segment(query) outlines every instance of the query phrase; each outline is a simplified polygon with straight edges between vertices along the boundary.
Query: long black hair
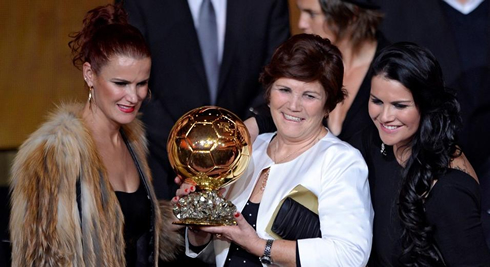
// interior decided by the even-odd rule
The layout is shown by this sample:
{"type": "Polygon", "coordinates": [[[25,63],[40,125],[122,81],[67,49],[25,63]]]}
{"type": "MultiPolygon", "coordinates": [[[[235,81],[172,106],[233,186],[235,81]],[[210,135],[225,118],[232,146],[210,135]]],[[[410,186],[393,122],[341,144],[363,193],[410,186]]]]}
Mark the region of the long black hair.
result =
{"type": "Polygon", "coordinates": [[[420,113],[420,126],[410,141],[403,149],[410,149],[411,153],[402,172],[402,183],[399,196],[398,210],[403,230],[401,239],[403,251],[400,261],[406,266],[443,266],[443,260],[433,239],[432,229],[427,220],[424,208],[424,200],[431,188],[433,182],[439,179],[446,171],[452,159],[461,153],[456,144],[456,132],[462,123],[459,114],[459,105],[453,92],[445,87],[441,68],[436,59],[430,51],[413,43],[401,42],[392,45],[384,49],[373,62],[374,75],[398,81],[411,91],[416,105],[420,113]]]}

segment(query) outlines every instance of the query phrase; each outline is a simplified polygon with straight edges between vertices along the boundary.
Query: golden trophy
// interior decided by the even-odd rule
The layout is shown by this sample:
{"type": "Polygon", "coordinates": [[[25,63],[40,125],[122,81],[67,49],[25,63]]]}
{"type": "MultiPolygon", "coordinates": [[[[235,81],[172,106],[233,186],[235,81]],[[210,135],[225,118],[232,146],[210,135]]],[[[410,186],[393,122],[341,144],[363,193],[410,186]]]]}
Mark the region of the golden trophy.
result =
{"type": "Polygon", "coordinates": [[[171,166],[183,181],[196,186],[196,191],[180,198],[173,208],[173,212],[179,220],[173,224],[194,225],[232,225],[237,224],[233,216],[236,211],[236,206],[230,201],[223,198],[218,194],[218,190],[236,181],[245,170],[249,162],[252,152],[249,133],[241,119],[226,109],[214,106],[204,106],[190,111],[183,115],[175,124],[170,133],[167,144],[167,150],[171,166]]]}

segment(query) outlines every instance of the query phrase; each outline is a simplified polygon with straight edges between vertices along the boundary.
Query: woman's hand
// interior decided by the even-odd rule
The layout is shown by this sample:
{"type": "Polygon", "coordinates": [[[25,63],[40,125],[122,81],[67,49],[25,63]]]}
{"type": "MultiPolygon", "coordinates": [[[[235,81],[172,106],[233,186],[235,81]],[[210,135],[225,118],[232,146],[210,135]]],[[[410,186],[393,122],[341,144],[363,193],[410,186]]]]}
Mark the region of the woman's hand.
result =
{"type": "Polygon", "coordinates": [[[222,240],[226,240],[235,243],[250,253],[258,256],[262,255],[265,245],[266,241],[258,236],[256,232],[250,224],[248,223],[240,212],[236,212],[234,216],[238,225],[230,226],[204,226],[200,227],[201,231],[213,234],[217,238],[222,240]]]}
{"type": "MultiPolygon", "coordinates": [[[[174,178],[174,182],[179,185],[180,185],[180,187],[177,191],[176,189],[176,196],[171,199],[171,203],[174,205],[177,204],[180,198],[181,197],[189,194],[190,193],[195,191],[195,186],[191,184],[182,182],[182,178],[181,180],[178,176],[174,178]]],[[[177,223],[176,228],[178,229],[182,229],[183,227],[182,225],[178,225],[177,223]]],[[[178,221],[178,217],[177,219],[174,215],[174,221],[178,221]]]]}
{"type": "Polygon", "coordinates": [[[176,190],[176,195],[173,199],[172,197],[172,203],[176,204],[180,198],[191,193],[191,192],[195,192],[196,188],[195,184],[190,183],[182,181],[184,180],[177,176],[177,177],[174,178],[174,182],[178,185],[180,185],[179,189],[176,190]]]}
{"type": "MultiPolygon", "coordinates": [[[[198,226],[188,226],[187,229],[187,237],[189,242],[194,246],[201,246],[207,244],[211,238],[211,234],[205,232],[200,230],[198,226]]],[[[174,178],[174,182],[181,186],[176,191],[176,195],[171,201],[173,204],[177,204],[180,198],[189,194],[195,192],[196,188],[195,184],[185,182],[178,176],[174,178]]]]}

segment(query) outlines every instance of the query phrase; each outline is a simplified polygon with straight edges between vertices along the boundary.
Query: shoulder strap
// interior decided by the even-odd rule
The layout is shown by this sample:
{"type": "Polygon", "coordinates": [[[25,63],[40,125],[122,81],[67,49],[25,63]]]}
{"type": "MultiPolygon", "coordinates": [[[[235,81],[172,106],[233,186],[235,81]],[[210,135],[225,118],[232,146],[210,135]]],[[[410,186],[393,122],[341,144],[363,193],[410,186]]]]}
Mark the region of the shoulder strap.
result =
{"type": "Polygon", "coordinates": [[[146,180],[147,180],[145,175],[141,168],[139,161],[125,133],[122,128],[121,128],[120,132],[126,145],[131,156],[136,166],[137,170],[145,185],[148,191],[148,185],[146,184],[146,180]]]}
{"type": "MultiPolygon", "coordinates": [[[[150,199],[151,205],[151,210],[152,214],[150,231],[151,237],[150,236],[149,246],[153,248],[155,240],[153,234],[155,230],[155,219],[156,213],[155,209],[158,209],[158,206],[154,205],[154,203],[151,199],[151,195],[150,186],[148,183],[149,179],[145,175],[140,165],[139,159],[137,157],[123,129],[121,127],[120,132],[122,137],[135,164],[141,179],[140,180],[144,183],[148,198],[150,199]]],[[[155,251],[153,249],[149,255],[149,259],[153,259],[155,251]]]]}

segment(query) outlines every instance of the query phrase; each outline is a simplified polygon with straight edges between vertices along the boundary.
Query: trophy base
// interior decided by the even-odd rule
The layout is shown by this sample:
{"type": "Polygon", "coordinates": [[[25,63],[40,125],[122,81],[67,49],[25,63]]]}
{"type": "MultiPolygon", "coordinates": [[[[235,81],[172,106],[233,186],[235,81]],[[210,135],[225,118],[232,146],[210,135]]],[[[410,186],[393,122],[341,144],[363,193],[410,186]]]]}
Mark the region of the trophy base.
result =
{"type": "Polygon", "coordinates": [[[202,191],[200,192],[194,192],[180,198],[178,202],[174,204],[173,211],[179,221],[173,222],[173,224],[183,225],[212,226],[237,225],[234,216],[237,209],[233,203],[219,196],[216,191],[202,191]]]}
{"type": "Polygon", "coordinates": [[[202,221],[194,219],[184,219],[186,220],[176,221],[171,223],[178,225],[195,226],[227,226],[236,225],[236,221],[235,220],[231,221],[227,220],[222,220],[206,221],[202,221]]]}

